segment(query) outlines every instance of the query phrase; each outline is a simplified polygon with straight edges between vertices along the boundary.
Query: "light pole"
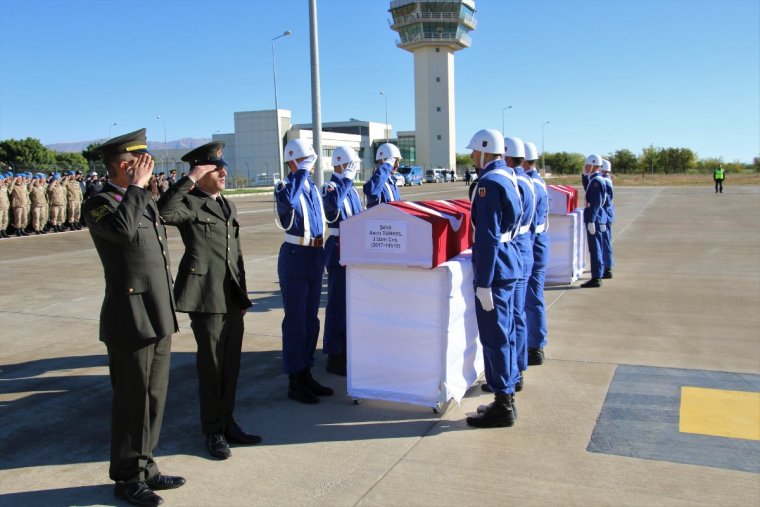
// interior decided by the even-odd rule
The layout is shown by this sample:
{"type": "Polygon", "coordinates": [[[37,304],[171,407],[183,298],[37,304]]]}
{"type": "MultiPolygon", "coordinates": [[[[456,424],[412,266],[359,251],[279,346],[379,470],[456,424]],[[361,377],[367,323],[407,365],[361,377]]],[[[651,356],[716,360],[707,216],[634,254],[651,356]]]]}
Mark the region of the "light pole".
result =
{"type": "Polygon", "coordinates": [[[109,134],[108,138],[109,140],[112,136],[112,127],[118,125],[118,123],[114,122],[109,127],[109,134]]]}
{"type": "Polygon", "coordinates": [[[164,150],[165,154],[164,163],[164,171],[166,171],[166,167],[168,163],[168,151],[167,144],[166,127],[166,123],[164,118],[160,115],[156,115],[156,119],[160,119],[163,123],[164,139],[164,150]]]}
{"type": "Polygon", "coordinates": [[[502,110],[502,134],[506,137],[504,116],[505,111],[512,108],[512,107],[510,104],[509,106],[503,107],[502,110]]]}
{"type": "Polygon", "coordinates": [[[541,124],[541,132],[542,146],[541,150],[542,162],[542,170],[545,176],[545,160],[544,139],[544,129],[545,125],[550,124],[550,121],[547,121],[541,124]]]}
{"type": "Polygon", "coordinates": [[[272,62],[274,87],[275,109],[276,132],[277,138],[277,157],[279,178],[283,180],[282,153],[282,142],[280,128],[279,108],[278,103],[277,84],[275,60],[274,41],[282,37],[289,36],[293,33],[289,30],[286,30],[285,32],[271,39],[272,62]]]}
{"type": "Polygon", "coordinates": [[[390,142],[389,141],[388,120],[388,109],[387,96],[382,89],[379,93],[384,96],[385,102],[385,123],[386,143],[390,142]]]}

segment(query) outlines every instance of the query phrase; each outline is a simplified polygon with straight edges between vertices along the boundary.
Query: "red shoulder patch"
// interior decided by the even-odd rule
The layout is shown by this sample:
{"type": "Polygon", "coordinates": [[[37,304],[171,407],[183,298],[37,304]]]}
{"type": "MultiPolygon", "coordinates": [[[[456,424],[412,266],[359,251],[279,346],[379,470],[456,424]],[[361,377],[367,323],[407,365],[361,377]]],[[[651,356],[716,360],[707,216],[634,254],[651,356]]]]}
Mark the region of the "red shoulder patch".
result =
{"type": "Polygon", "coordinates": [[[486,188],[482,187],[479,187],[478,190],[478,196],[482,198],[486,196],[486,188]]]}

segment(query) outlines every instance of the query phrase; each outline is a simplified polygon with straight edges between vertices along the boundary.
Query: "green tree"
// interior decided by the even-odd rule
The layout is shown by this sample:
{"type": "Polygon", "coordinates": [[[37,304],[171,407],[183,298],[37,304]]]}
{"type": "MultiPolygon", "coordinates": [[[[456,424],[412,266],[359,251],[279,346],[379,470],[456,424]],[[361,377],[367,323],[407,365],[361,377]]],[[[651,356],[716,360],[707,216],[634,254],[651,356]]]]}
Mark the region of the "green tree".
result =
{"type": "Polygon", "coordinates": [[[54,166],[56,161],[54,152],[45,147],[39,140],[31,138],[27,138],[23,140],[9,139],[0,142],[0,160],[13,166],[16,172],[24,170],[45,170],[54,166]]]}
{"type": "Polygon", "coordinates": [[[638,160],[638,169],[642,174],[658,172],[658,149],[653,146],[642,148],[642,153],[638,160]]]}
{"type": "Polygon", "coordinates": [[[455,164],[457,168],[465,169],[470,168],[473,166],[472,160],[469,153],[463,154],[457,153],[455,156],[455,164]]]}
{"type": "Polygon", "coordinates": [[[580,174],[582,170],[585,160],[585,155],[578,153],[563,152],[551,153],[547,152],[545,155],[545,160],[546,166],[550,168],[551,173],[556,174],[571,174],[575,173],[580,174]]]}
{"type": "Polygon", "coordinates": [[[61,152],[55,152],[56,164],[59,170],[74,170],[87,171],[89,166],[86,158],[81,153],[61,152]]]}
{"type": "Polygon", "coordinates": [[[627,149],[619,149],[609,156],[609,159],[612,165],[612,171],[615,173],[627,174],[628,173],[635,173],[638,166],[638,161],[636,155],[631,151],[627,149]]]}
{"type": "Polygon", "coordinates": [[[81,153],[88,163],[99,162],[101,161],[101,154],[96,150],[103,144],[98,142],[94,142],[87,146],[81,153]]]}

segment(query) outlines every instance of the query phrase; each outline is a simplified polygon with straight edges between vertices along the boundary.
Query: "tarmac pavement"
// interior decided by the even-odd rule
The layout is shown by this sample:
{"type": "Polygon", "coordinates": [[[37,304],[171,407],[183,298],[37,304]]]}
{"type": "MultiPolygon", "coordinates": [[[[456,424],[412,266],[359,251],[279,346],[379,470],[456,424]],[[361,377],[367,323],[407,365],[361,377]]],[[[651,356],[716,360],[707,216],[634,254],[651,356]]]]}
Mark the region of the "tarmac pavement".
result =
{"type": "MultiPolygon", "coordinates": [[[[356,406],[345,392],[345,379],[326,373],[321,350],[313,373],[338,393],[311,407],[286,398],[287,377],[282,373],[280,324],[283,316],[275,266],[282,233],[274,226],[270,195],[238,197],[248,284],[254,305],[247,316],[236,413],[241,427],[264,437],[261,445],[233,448],[233,458],[220,462],[208,457],[199,425],[193,338],[186,315],[179,314],[181,332],[174,335],[169,393],[157,461],[163,473],[186,476],[188,483],[180,489],[161,492],[167,506],[313,505],[317,506],[452,505],[760,505],[760,437],[733,438],[716,434],[737,424],[760,423],[760,187],[728,187],[718,196],[709,187],[616,187],[617,220],[613,230],[616,268],[602,288],[554,287],[547,290],[549,338],[545,364],[525,372],[525,390],[517,395],[518,421],[513,428],[472,429],[464,418],[492,397],[473,387],[460,405],[453,403],[440,415],[424,407],[368,400],[356,406]],[[750,393],[750,405],[700,405],[696,415],[684,413],[685,386],[730,399],[734,392],[750,393]],[[702,417],[718,417],[717,431],[702,422],[702,417]],[[687,422],[695,422],[703,433],[683,431],[687,422]]],[[[104,345],[96,339],[103,288],[102,268],[87,230],[0,241],[0,506],[127,505],[115,499],[108,475],[110,392],[104,345]]],[[[403,189],[405,200],[466,198],[466,185],[451,182],[403,189]]],[[[175,271],[183,251],[178,232],[170,228],[170,253],[175,271]]],[[[399,301],[378,303],[391,314],[399,301]]]]}

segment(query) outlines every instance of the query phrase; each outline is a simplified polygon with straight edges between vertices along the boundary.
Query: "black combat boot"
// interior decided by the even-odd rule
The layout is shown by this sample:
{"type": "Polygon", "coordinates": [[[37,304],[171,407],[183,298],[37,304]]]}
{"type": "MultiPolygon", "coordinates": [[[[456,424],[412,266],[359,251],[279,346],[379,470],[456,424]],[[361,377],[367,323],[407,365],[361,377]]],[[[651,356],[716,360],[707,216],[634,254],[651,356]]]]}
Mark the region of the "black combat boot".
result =
{"type": "Polygon", "coordinates": [[[519,392],[523,390],[524,385],[524,381],[523,372],[521,371],[519,375],[519,380],[516,382],[515,387],[515,392],[519,392]]]}
{"type": "Polygon", "coordinates": [[[544,353],[542,348],[528,348],[528,365],[531,366],[542,365],[544,360],[544,353]]]}
{"type": "Polygon", "coordinates": [[[310,369],[307,369],[307,384],[312,393],[318,396],[329,396],[334,394],[334,390],[330,387],[324,386],[319,383],[313,378],[311,374],[310,369]]]}
{"type": "Polygon", "coordinates": [[[326,370],[331,373],[341,376],[347,376],[347,360],[345,352],[340,354],[332,354],[328,355],[326,370]]]}
{"type": "Polygon", "coordinates": [[[597,278],[591,278],[591,279],[584,283],[580,285],[580,287],[585,288],[598,288],[602,286],[602,282],[601,279],[597,278]]]}
{"type": "Polygon", "coordinates": [[[468,425],[481,428],[504,427],[510,427],[514,425],[516,419],[516,415],[514,409],[514,400],[511,394],[496,393],[494,402],[486,407],[482,414],[475,416],[467,417],[466,421],[468,425]]]}
{"type": "Polygon", "coordinates": [[[613,275],[611,269],[606,269],[602,277],[604,279],[612,279],[613,277],[613,275]]]}
{"type": "Polygon", "coordinates": [[[294,374],[289,375],[289,380],[288,397],[296,401],[306,404],[314,404],[319,403],[319,399],[311,390],[308,383],[308,369],[304,369],[294,374]]]}

